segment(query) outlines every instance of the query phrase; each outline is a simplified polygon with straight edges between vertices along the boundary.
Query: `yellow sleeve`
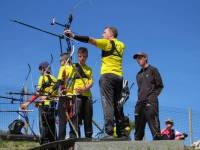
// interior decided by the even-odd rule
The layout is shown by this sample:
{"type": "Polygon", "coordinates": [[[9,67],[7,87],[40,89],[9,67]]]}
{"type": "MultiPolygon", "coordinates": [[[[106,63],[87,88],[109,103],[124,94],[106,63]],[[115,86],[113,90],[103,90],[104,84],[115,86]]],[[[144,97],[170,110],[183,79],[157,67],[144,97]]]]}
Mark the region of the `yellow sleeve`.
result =
{"type": "Polygon", "coordinates": [[[115,44],[116,48],[118,51],[126,49],[125,48],[125,47],[124,43],[120,42],[116,42],[115,44]]]}
{"type": "Polygon", "coordinates": [[[62,80],[63,78],[63,72],[65,68],[65,66],[61,66],[58,74],[58,80],[62,80]]]}
{"type": "Polygon", "coordinates": [[[58,78],[56,79],[61,80],[63,79],[63,73],[65,70],[65,77],[68,78],[70,74],[70,73],[72,70],[72,66],[66,65],[65,66],[61,66],[58,74],[58,78]]]}
{"type": "Polygon", "coordinates": [[[90,72],[89,77],[88,81],[89,79],[88,84],[93,84],[94,80],[93,79],[92,69],[90,68],[89,67],[90,72]]]}
{"type": "Polygon", "coordinates": [[[73,65],[69,66],[67,70],[67,77],[70,78],[74,78],[76,71],[76,67],[74,63],[73,65]]]}
{"type": "Polygon", "coordinates": [[[40,76],[39,80],[38,81],[38,87],[37,87],[39,91],[41,89],[43,80],[43,76],[40,76]]]}
{"type": "Polygon", "coordinates": [[[111,49],[112,45],[110,41],[106,39],[96,39],[96,47],[101,49],[105,51],[109,51],[111,49]]]}
{"type": "Polygon", "coordinates": [[[57,80],[53,75],[50,75],[52,80],[53,80],[53,82],[49,90],[49,92],[54,91],[53,92],[52,95],[57,95],[58,91],[58,90],[53,91],[53,90],[53,86],[54,86],[57,80]]]}
{"type": "Polygon", "coordinates": [[[53,80],[54,84],[55,82],[56,84],[57,80],[53,75],[50,75],[52,80],[53,80]]]}

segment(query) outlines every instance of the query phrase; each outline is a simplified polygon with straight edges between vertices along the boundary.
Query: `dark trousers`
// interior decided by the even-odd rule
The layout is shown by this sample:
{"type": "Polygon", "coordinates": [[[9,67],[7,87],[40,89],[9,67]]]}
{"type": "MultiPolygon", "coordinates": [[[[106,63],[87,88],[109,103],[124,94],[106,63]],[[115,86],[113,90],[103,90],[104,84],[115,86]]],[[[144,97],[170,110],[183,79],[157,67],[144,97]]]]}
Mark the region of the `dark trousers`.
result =
{"type": "Polygon", "coordinates": [[[113,130],[115,122],[116,124],[116,128],[118,137],[124,136],[124,127],[123,118],[124,120],[123,108],[118,106],[118,101],[120,100],[121,96],[123,78],[113,74],[103,74],[105,75],[101,75],[99,85],[100,83],[100,88],[101,98],[104,116],[105,130],[105,132],[109,135],[113,135],[113,130]]]}
{"type": "Polygon", "coordinates": [[[144,136],[145,132],[145,127],[147,122],[148,124],[150,129],[154,140],[159,140],[160,138],[160,124],[159,117],[158,100],[156,99],[151,101],[154,101],[150,103],[142,102],[140,102],[138,101],[135,107],[135,140],[142,140],[144,136]]]}
{"type": "MultiPolygon", "coordinates": [[[[71,122],[73,125],[75,129],[78,133],[79,137],[80,135],[80,130],[78,124],[78,115],[76,107],[77,106],[76,101],[77,100],[73,97],[71,98],[64,96],[59,98],[58,109],[59,124],[58,135],[58,139],[61,140],[65,139],[66,133],[66,127],[67,121],[69,121],[66,115],[66,111],[67,112],[70,118],[71,122]]],[[[77,137],[75,132],[71,124],[69,124],[70,126],[70,130],[69,134],[70,138],[75,138],[77,137]]]]}
{"type": "MultiPolygon", "coordinates": [[[[82,96],[77,96],[76,100],[77,100],[78,117],[79,123],[79,127],[82,123],[83,121],[84,127],[85,137],[90,138],[91,138],[93,133],[92,122],[93,110],[92,101],[90,97],[82,96]]],[[[80,128],[79,129],[80,131],[80,128]]]]}
{"type": "Polygon", "coordinates": [[[51,103],[51,105],[50,106],[46,105],[41,105],[39,108],[39,128],[41,137],[40,144],[42,144],[54,141],[56,140],[56,135],[55,118],[55,103],[51,103]]]}

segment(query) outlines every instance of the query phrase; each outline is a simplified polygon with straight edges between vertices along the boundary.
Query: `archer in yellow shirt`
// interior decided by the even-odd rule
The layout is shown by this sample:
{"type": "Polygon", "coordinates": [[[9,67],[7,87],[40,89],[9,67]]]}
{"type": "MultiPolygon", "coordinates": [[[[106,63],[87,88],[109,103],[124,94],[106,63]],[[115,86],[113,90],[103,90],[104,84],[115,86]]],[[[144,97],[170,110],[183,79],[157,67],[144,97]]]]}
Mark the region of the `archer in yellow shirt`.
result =
{"type": "Polygon", "coordinates": [[[79,47],[77,55],[78,57],[78,63],[74,64],[75,74],[74,79],[75,77],[74,91],[77,96],[76,97],[77,106],[78,120],[78,131],[80,134],[80,126],[82,123],[83,121],[84,127],[85,137],[90,138],[92,138],[93,131],[92,124],[93,109],[92,98],[91,90],[90,90],[93,84],[93,78],[92,69],[88,66],[86,65],[86,61],[88,57],[88,52],[87,48],[83,47],[79,47]]]}
{"type": "MultiPolygon", "coordinates": [[[[21,108],[24,109],[25,109],[29,106],[28,105],[35,101],[38,97],[40,98],[39,105],[39,125],[41,138],[40,139],[40,144],[43,144],[57,140],[56,139],[56,135],[55,116],[55,108],[56,102],[54,101],[50,101],[47,97],[47,95],[52,89],[57,80],[56,79],[52,74],[51,76],[51,71],[50,64],[47,62],[43,62],[39,65],[39,69],[41,76],[39,77],[38,84],[38,88],[36,94],[31,97],[31,99],[22,104],[21,103],[21,108]]],[[[54,97],[57,93],[57,90],[55,90],[52,94],[54,97]]]]}
{"type": "Polygon", "coordinates": [[[102,63],[101,68],[101,75],[99,83],[100,83],[100,90],[104,116],[105,130],[106,133],[105,138],[108,138],[113,137],[114,122],[116,121],[116,128],[119,139],[125,135],[123,119],[123,108],[119,106],[118,102],[120,101],[121,97],[123,78],[123,74],[122,63],[125,46],[122,42],[117,39],[118,33],[117,29],[115,27],[109,26],[110,27],[105,27],[105,28],[102,35],[102,39],[98,39],[87,36],[83,36],[75,34],[69,30],[65,30],[64,33],[67,36],[79,41],[91,44],[102,50],[102,55],[101,59],[102,63]]]}

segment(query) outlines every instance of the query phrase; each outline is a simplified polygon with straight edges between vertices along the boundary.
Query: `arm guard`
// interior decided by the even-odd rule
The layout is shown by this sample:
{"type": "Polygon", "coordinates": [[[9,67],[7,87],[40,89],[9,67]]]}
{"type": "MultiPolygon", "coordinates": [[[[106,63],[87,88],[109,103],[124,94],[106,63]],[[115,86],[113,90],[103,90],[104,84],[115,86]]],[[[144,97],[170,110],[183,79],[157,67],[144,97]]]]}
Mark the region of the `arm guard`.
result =
{"type": "Polygon", "coordinates": [[[81,42],[88,43],[89,41],[89,37],[87,36],[74,35],[73,39],[74,38],[76,40],[80,41],[81,42]]]}

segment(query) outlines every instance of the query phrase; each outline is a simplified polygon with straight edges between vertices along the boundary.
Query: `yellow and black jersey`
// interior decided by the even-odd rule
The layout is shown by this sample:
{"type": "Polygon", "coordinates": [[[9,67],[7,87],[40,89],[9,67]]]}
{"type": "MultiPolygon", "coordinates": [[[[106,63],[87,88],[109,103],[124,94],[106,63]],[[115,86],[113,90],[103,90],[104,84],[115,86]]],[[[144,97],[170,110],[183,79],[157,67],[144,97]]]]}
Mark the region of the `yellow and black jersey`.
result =
{"type": "MultiPolygon", "coordinates": [[[[38,81],[38,90],[43,94],[47,94],[51,91],[57,80],[56,79],[53,75],[47,74],[45,75],[41,75],[38,81]]],[[[57,94],[57,92],[56,90],[53,94],[53,95],[57,94]]]]}
{"type": "MultiPolygon", "coordinates": [[[[92,70],[91,68],[86,65],[84,66],[79,65],[82,69],[85,75],[84,77],[82,74],[81,75],[77,69],[77,64],[72,64],[74,65],[69,65],[61,66],[59,72],[58,76],[58,80],[60,80],[64,81],[64,88],[66,88],[68,92],[67,91],[66,95],[77,95],[76,90],[78,88],[83,88],[87,86],[89,84],[93,83],[92,70]]],[[[83,96],[91,96],[91,92],[89,91],[85,93],[82,93],[83,96]]]]}
{"type": "Polygon", "coordinates": [[[123,77],[122,63],[123,51],[124,53],[125,46],[122,42],[116,39],[111,40],[105,39],[96,39],[96,46],[101,49],[102,49],[102,59],[101,74],[112,73],[121,77],[122,75],[123,77]]]}
{"type": "Polygon", "coordinates": [[[74,94],[73,90],[74,86],[74,75],[73,66],[71,65],[63,65],[65,66],[61,66],[58,74],[58,80],[62,80],[63,82],[62,88],[68,89],[67,90],[68,92],[64,94],[68,95],[72,95],[74,94]]]}
{"type": "MultiPolygon", "coordinates": [[[[79,64],[74,64],[73,67],[74,65],[74,69],[76,69],[75,76],[74,93],[79,94],[77,93],[76,93],[76,89],[81,88],[87,87],[87,85],[92,84],[93,84],[93,78],[92,69],[88,66],[86,65],[82,66],[79,64]],[[83,72],[83,74],[79,69],[80,66],[81,68],[83,72]]],[[[90,89],[89,91],[81,94],[83,96],[92,96],[90,89]]]]}

